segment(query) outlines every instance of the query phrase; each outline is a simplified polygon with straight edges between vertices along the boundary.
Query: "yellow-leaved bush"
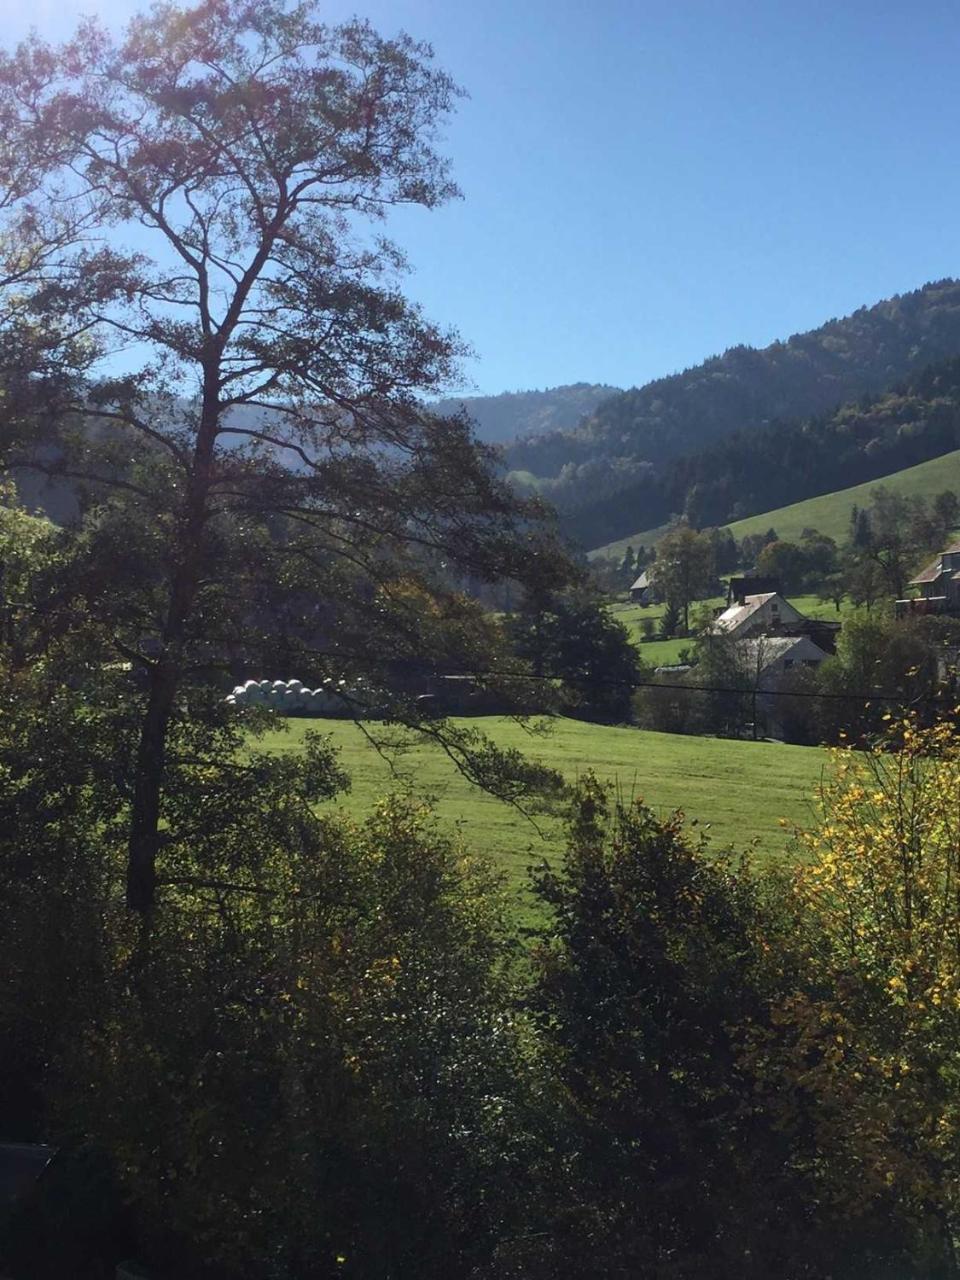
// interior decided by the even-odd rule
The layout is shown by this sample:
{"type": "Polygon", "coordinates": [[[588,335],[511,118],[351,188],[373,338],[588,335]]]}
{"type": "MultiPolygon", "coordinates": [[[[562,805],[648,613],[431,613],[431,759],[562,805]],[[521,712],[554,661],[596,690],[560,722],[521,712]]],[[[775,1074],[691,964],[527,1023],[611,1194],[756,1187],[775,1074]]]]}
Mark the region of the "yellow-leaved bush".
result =
{"type": "Polygon", "coordinates": [[[924,726],[910,713],[885,717],[885,731],[869,751],[840,748],[821,791],[821,820],[811,831],[798,833],[801,858],[783,888],[782,936],[777,954],[781,989],[768,1030],[753,1037],[748,1057],[759,1079],[769,1083],[768,1101],[797,1140],[795,1149],[820,1198],[827,1198],[854,1219],[888,1200],[892,1218],[906,1214],[936,1257],[956,1239],[960,1198],[957,1193],[960,1087],[960,735],[951,723],[924,726]]]}

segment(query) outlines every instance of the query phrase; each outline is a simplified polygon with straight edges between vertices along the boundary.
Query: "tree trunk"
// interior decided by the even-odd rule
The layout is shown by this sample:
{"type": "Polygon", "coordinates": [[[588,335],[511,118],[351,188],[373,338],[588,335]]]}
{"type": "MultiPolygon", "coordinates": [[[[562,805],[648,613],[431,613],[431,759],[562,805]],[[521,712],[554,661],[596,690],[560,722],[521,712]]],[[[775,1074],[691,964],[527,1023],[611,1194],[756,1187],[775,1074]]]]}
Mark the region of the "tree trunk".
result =
{"type": "Polygon", "coordinates": [[[162,639],[162,650],[158,661],[150,668],[149,691],[135,763],[134,790],[129,831],[126,898],[129,908],[145,916],[153,909],[156,889],[156,865],[160,842],[160,823],[167,738],[183,671],[187,623],[193,609],[200,578],[202,551],[220,409],[217,391],[218,365],[205,367],[205,388],[188,486],[188,496],[175,552],[175,569],[170,586],[170,598],[162,639]]]}
{"type": "Polygon", "coordinates": [[[177,687],[177,673],[173,664],[165,657],[151,670],[148,703],[142,726],[135,767],[134,792],[128,848],[126,899],[128,907],[141,914],[147,914],[153,906],[156,886],[156,861],[159,848],[160,807],[167,733],[177,687]]]}

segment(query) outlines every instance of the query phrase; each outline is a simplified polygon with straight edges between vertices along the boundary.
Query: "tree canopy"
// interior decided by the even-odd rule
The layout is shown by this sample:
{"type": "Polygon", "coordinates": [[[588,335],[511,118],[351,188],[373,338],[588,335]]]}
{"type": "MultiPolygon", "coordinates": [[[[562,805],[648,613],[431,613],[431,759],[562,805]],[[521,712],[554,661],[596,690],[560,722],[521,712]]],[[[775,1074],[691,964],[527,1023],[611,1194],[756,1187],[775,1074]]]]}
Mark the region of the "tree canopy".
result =
{"type": "MultiPolygon", "coordinates": [[[[55,473],[80,486],[86,516],[74,576],[101,618],[110,620],[117,650],[142,672],[145,690],[130,822],[129,901],[141,911],[152,905],[161,833],[166,742],[183,682],[280,661],[338,674],[361,667],[373,685],[389,663],[418,671],[494,665],[489,630],[450,588],[459,575],[564,578],[563,557],[543,554],[538,507],[517,501],[496,477],[491,455],[474,443],[466,419],[438,419],[422,403],[451,380],[461,346],[455,335],[428,321],[399,291],[404,258],[377,229],[390,207],[409,203],[432,209],[458,194],[437,140],[460,92],[422,43],[381,37],[364,21],[325,26],[313,5],[214,0],[186,10],[166,3],[135,19],[118,41],[91,20],[58,49],[34,37],[0,60],[1,184],[8,189],[7,242],[36,244],[29,266],[6,289],[8,335],[32,326],[56,337],[59,380],[34,367],[15,371],[38,404],[5,426],[6,463],[55,473]]],[[[450,737],[451,750],[467,765],[470,749],[450,737]]]]}

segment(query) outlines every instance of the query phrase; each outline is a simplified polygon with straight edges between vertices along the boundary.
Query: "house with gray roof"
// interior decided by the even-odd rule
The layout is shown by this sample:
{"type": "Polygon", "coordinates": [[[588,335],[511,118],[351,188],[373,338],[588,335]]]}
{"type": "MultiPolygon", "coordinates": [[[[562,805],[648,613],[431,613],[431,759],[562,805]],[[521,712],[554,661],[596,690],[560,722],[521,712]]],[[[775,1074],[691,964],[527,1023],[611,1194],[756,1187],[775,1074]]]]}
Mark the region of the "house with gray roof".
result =
{"type": "Polygon", "coordinates": [[[647,607],[654,602],[653,584],[649,571],[645,569],[637,578],[630,587],[630,596],[633,601],[647,607]]]}
{"type": "Polygon", "coordinates": [[[746,671],[763,683],[772,683],[791,671],[803,668],[817,668],[829,655],[808,636],[802,634],[787,636],[760,636],[739,641],[738,646],[742,663],[746,671]]]}
{"type": "Polygon", "coordinates": [[[960,540],[948,546],[917,575],[908,585],[918,589],[918,597],[896,601],[897,615],[917,614],[960,613],[960,540]]]}

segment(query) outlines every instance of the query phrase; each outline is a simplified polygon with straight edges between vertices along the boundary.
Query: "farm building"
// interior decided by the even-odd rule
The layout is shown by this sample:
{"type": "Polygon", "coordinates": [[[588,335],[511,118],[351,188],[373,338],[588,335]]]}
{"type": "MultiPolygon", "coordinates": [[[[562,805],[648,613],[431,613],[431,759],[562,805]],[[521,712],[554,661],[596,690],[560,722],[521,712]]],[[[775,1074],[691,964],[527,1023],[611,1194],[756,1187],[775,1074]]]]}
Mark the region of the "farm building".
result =
{"type": "Polygon", "coordinates": [[[644,606],[654,603],[653,584],[648,570],[644,570],[633,583],[630,589],[630,596],[634,602],[644,606]]]}
{"type": "Polygon", "coordinates": [[[730,605],[717,616],[713,625],[715,629],[734,639],[745,639],[758,636],[781,634],[789,634],[792,628],[799,626],[808,621],[777,591],[748,596],[730,605]]]}
{"type": "Polygon", "coordinates": [[[960,542],[955,542],[945,549],[912,580],[908,585],[919,589],[918,598],[898,600],[896,604],[897,615],[920,614],[960,613],[960,542]]]}
{"type": "Polygon", "coordinates": [[[829,655],[807,635],[790,636],[761,636],[740,641],[738,647],[741,653],[743,664],[747,671],[763,680],[774,680],[794,669],[818,667],[829,655]]]}
{"type": "Polygon", "coordinates": [[[727,607],[735,603],[743,603],[746,597],[769,593],[779,593],[781,589],[781,581],[779,577],[771,576],[758,576],[754,574],[745,576],[734,576],[729,579],[727,586],[727,607]]]}
{"type": "Polygon", "coordinates": [[[767,592],[741,598],[718,614],[713,623],[714,630],[736,640],[744,640],[759,637],[808,637],[815,647],[826,655],[836,652],[836,639],[841,628],[839,623],[806,617],[777,592],[767,592]]]}

